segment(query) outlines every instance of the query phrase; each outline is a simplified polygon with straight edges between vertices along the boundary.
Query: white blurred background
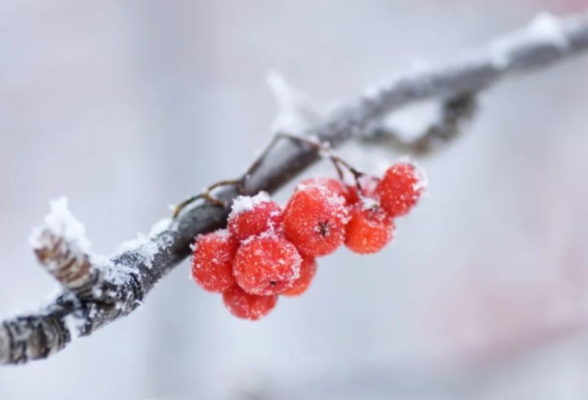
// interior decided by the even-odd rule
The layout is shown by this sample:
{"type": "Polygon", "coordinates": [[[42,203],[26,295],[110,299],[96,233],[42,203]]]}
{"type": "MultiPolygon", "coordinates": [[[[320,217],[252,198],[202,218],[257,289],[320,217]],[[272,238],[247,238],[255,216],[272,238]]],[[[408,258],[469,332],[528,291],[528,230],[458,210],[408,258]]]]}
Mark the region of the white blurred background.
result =
{"type": "MultiPolygon", "coordinates": [[[[482,97],[480,114],[467,134],[448,150],[424,162],[430,181],[430,195],[412,215],[401,221],[394,244],[376,256],[360,257],[343,250],[319,262],[319,271],[310,292],[298,299],[282,299],[270,317],[254,324],[236,319],[224,309],[220,297],[201,291],[189,278],[189,264],[184,263],[158,285],[138,312],[76,343],[49,360],[0,369],[0,400],[295,399],[534,399],[588,399],[588,184],[588,67],[584,57],[532,76],[506,82],[482,97]]],[[[286,1],[240,0],[0,0],[0,317],[34,308],[56,290],[56,283],[37,266],[27,242],[28,234],[48,210],[48,200],[67,194],[72,210],[85,224],[97,252],[108,253],[170,212],[166,207],[218,180],[236,177],[270,139],[269,127],[277,109],[264,81],[265,74],[273,68],[324,103],[352,97],[369,85],[419,63],[440,63],[525,23],[541,10],[564,14],[588,7],[586,0],[290,0],[286,1]]],[[[344,150],[355,165],[368,170],[381,161],[391,162],[399,155],[351,146],[344,150]]],[[[328,165],[320,165],[314,172],[334,173],[328,165]]]]}

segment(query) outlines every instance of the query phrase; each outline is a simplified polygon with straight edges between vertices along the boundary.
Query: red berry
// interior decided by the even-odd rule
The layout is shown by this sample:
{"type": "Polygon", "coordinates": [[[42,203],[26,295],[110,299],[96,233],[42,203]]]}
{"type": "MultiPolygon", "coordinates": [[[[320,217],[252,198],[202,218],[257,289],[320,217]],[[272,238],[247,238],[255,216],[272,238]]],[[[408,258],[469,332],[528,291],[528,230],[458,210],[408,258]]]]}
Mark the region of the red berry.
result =
{"type": "Polygon", "coordinates": [[[239,318],[251,320],[257,320],[267,315],[275,306],[278,299],[278,295],[264,296],[260,296],[247,293],[241,288],[235,285],[223,292],[223,301],[227,309],[235,316],[239,318]]]}
{"type": "Polygon", "coordinates": [[[209,291],[216,292],[221,292],[235,284],[235,280],[233,276],[232,265],[238,246],[238,242],[231,238],[227,230],[222,230],[197,237],[193,254],[191,274],[194,280],[203,288],[209,291]]]}
{"type": "Polygon", "coordinates": [[[396,218],[407,214],[411,208],[415,206],[425,189],[426,181],[422,173],[414,165],[407,163],[398,163],[391,166],[386,172],[377,188],[376,192],[380,199],[382,208],[392,217],[396,218]]]}
{"type": "Polygon", "coordinates": [[[302,294],[306,292],[316,272],[317,266],[315,259],[311,258],[304,258],[301,265],[300,270],[300,274],[299,278],[295,280],[291,288],[288,289],[281,293],[281,295],[290,296],[297,296],[302,294]]]}
{"type": "Polygon", "coordinates": [[[365,208],[362,204],[357,204],[352,208],[350,213],[351,217],[347,226],[345,244],[351,251],[361,254],[370,254],[378,252],[390,242],[393,236],[394,224],[392,218],[385,213],[380,207],[365,208]]]}
{"type": "Polygon", "coordinates": [[[305,186],[295,192],[286,206],[283,215],[283,225],[286,238],[291,241],[302,254],[313,257],[326,255],[332,253],[343,243],[345,234],[345,225],[347,221],[347,209],[342,198],[319,186],[305,186]]]}
{"type": "Polygon", "coordinates": [[[324,177],[316,177],[310,178],[304,180],[297,186],[296,191],[307,186],[320,186],[325,188],[329,190],[333,193],[342,197],[348,204],[350,194],[347,188],[344,183],[339,180],[334,178],[324,177]]]}
{"type": "Polygon", "coordinates": [[[357,185],[348,186],[348,204],[354,204],[360,201],[361,198],[366,198],[371,199],[376,197],[376,189],[380,181],[378,177],[371,175],[363,175],[358,179],[361,187],[361,197],[357,185]]]}
{"type": "Polygon", "coordinates": [[[269,199],[268,194],[261,192],[254,197],[240,196],[233,202],[232,211],[228,218],[228,228],[230,233],[239,241],[245,240],[250,237],[258,235],[268,230],[276,229],[281,226],[282,212],[281,207],[275,202],[269,199]]]}
{"type": "Polygon", "coordinates": [[[234,274],[238,285],[248,293],[265,296],[279,293],[290,287],[299,275],[302,259],[294,245],[283,238],[273,235],[254,237],[243,243],[237,252],[234,262],[234,274]]]}

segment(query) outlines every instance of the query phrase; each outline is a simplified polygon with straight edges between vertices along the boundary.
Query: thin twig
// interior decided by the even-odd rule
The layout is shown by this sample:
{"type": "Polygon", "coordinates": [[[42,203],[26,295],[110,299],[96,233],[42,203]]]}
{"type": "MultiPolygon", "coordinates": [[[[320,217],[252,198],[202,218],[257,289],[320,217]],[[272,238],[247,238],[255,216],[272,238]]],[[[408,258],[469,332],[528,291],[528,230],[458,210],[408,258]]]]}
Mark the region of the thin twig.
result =
{"type": "MultiPolygon", "coordinates": [[[[201,199],[188,206],[166,229],[156,232],[123,252],[108,259],[96,261],[89,256],[90,265],[86,265],[82,248],[73,257],[75,268],[66,262],[68,246],[57,246],[63,250],[44,253],[42,260],[45,265],[63,259],[51,272],[64,287],[62,294],[38,311],[6,320],[0,324],[0,364],[15,364],[48,357],[65,347],[73,337],[89,335],[99,328],[133,312],[143,301],[146,295],[159,280],[188,256],[195,236],[225,226],[230,207],[218,206],[201,199]],[[91,289],[76,292],[75,288],[83,282],[89,282],[88,277],[93,272],[97,276],[91,289]]],[[[588,13],[561,19],[542,17],[523,29],[485,47],[479,51],[442,68],[410,73],[368,91],[359,99],[348,103],[331,114],[307,132],[321,142],[327,142],[336,147],[353,138],[359,138],[368,126],[372,126],[392,111],[421,100],[453,97],[466,93],[479,93],[503,77],[542,68],[588,49],[588,13]]],[[[274,192],[320,158],[315,148],[281,140],[247,173],[244,193],[255,193],[262,190],[274,192]]],[[[236,187],[226,186],[215,191],[215,198],[227,205],[240,193],[236,187]]]]}
{"type": "Polygon", "coordinates": [[[401,153],[410,153],[416,156],[422,156],[434,154],[443,147],[445,147],[451,143],[461,135],[465,129],[467,124],[472,120],[477,109],[476,96],[471,93],[466,93],[448,99],[442,102],[439,119],[435,121],[423,132],[414,139],[410,140],[404,139],[399,131],[390,126],[385,122],[381,122],[372,128],[369,128],[362,140],[370,144],[374,144],[380,146],[385,146],[401,153]]]}

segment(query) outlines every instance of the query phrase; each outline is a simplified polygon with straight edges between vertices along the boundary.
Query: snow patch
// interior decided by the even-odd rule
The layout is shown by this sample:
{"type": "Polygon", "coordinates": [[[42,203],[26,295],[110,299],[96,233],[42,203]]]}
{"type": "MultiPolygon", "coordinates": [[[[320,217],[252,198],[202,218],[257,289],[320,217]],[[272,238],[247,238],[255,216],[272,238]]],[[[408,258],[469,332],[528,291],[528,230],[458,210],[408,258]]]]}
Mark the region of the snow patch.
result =
{"type": "Polygon", "coordinates": [[[553,44],[562,50],[566,50],[569,45],[568,40],[562,28],[560,21],[555,17],[548,13],[544,12],[537,15],[531,22],[528,27],[528,34],[534,37],[538,40],[545,41],[553,44]]]}
{"type": "Polygon", "coordinates": [[[215,235],[225,240],[227,240],[231,238],[231,236],[229,230],[225,228],[226,229],[219,229],[213,233],[215,234],[215,235]]]}
{"type": "Polygon", "coordinates": [[[516,33],[503,38],[499,38],[490,44],[490,51],[493,63],[496,68],[503,69],[508,67],[512,63],[511,56],[513,51],[521,47],[522,44],[529,43],[530,45],[537,44],[550,44],[560,51],[565,51],[569,48],[569,43],[559,19],[548,13],[540,13],[525,27],[516,33]]]}
{"type": "Polygon", "coordinates": [[[76,313],[66,315],[63,319],[64,324],[69,333],[72,340],[80,336],[81,336],[82,331],[86,322],[86,319],[82,317],[76,315],[76,313]]]}
{"type": "MultiPolygon", "coordinates": [[[[171,244],[171,239],[168,237],[158,237],[163,233],[170,228],[171,220],[166,218],[159,221],[151,228],[149,235],[138,233],[136,238],[122,243],[113,254],[114,257],[119,256],[127,252],[134,252],[148,268],[151,268],[156,254],[171,244]]],[[[113,269],[119,269],[123,266],[117,266],[113,269]]]]}
{"type": "Polygon", "coordinates": [[[252,210],[258,205],[262,203],[272,201],[267,193],[263,191],[254,196],[239,196],[233,200],[232,207],[232,215],[240,214],[240,213],[252,210]]]}
{"type": "Polygon", "coordinates": [[[157,236],[170,228],[172,221],[170,218],[164,218],[159,221],[153,225],[150,231],[149,236],[153,238],[157,236]]]}
{"type": "MultiPolygon", "coordinates": [[[[110,264],[104,271],[104,280],[109,282],[115,285],[122,285],[128,282],[130,274],[137,273],[136,268],[132,268],[124,265],[120,265],[110,264]]],[[[96,289],[94,294],[98,294],[102,295],[104,294],[101,289],[96,289]]],[[[116,293],[108,293],[109,296],[114,298],[116,295],[116,293]]]]}
{"type": "Polygon", "coordinates": [[[119,246],[115,252],[114,256],[119,256],[127,252],[133,252],[137,254],[149,269],[152,267],[152,264],[155,254],[159,251],[160,247],[146,235],[141,233],[137,233],[137,238],[129,241],[124,242],[119,246]]]}
{"type": "Polygon", "coordinates": [[[62,197],[51,202],[50,205],[51,210],[44,220],[45,227],[35,228],[29,239],[30,243],[34,249],[42,248],[45,244],[42,240],[41,231],[48,229],[56,236],[61,238],[71,246],[76,248],[80,252],[88,254],[91,246],[90,241],[86,238],[84,225],[73,216],[68,207],[68,201],[67,197],[62,197]]]}

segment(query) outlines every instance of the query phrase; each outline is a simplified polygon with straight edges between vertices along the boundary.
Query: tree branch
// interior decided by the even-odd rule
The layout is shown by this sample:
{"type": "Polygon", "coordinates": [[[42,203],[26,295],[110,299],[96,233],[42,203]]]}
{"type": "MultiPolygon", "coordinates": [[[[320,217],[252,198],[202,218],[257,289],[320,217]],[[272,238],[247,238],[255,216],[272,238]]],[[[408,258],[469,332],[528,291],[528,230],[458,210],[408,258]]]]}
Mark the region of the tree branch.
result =
{"type": "Polygon", "coordinates": [[[454,97],[450,97],[442,102],[440,113],[438,120],[433,122],[424,132],[415,139],[411,140],[403,139],[401,133],[383,121],[368,129],[363,140],[368,143],[387,146],[395,149],[399,152],[411,153],[416,156],[423,156],[433,154],[439,150],[442,146],[446,146],[452,142],[462,134],[467,123],[471,121],[477,110],[477,105],[476,96],[472,93],[464,93],[454,97]]]}
{"type": "MultiPolygon", "coordinates": [[[[0,364],[16,364],[47,357],[62,349],[75,337],[89,335],[99,328],[131,313],[143,302],[145,296],[161,278],[188,256],[195,236],[224,226],[230,209],[198,200],[182,212],[174,222],[158,224],[150,235],[130,243],[119,253],[109,258],[96,256],[90,253],[79,224],[67,211],[63,204],[57,204],[42,229],[35,234],[33,240],[36,253],[42,265],[64,287],[64,291],[39,311],[9,319],[0,324],[0,364]]],[[[353,138],[358,138],[389,113],[399,108],[425,99],[452,98],[468,93],[479,93],[507,75],[539,69],[588,49],[588,12],[580,15],[559,19],[542,15],[527,26],[445,67],[409,73],[367,91],[359,98],[332,112],[305,133],[336,147],[353,138]]],[[[273,192],[320,158],[315,147],[285,139],[277,143],[243,178],[246,193],[252,194],[262,190],[273,192]]],[[[228,186],[215,190],[215,197],[229,204],[238,194],[236,188],[228,186]]]]}

